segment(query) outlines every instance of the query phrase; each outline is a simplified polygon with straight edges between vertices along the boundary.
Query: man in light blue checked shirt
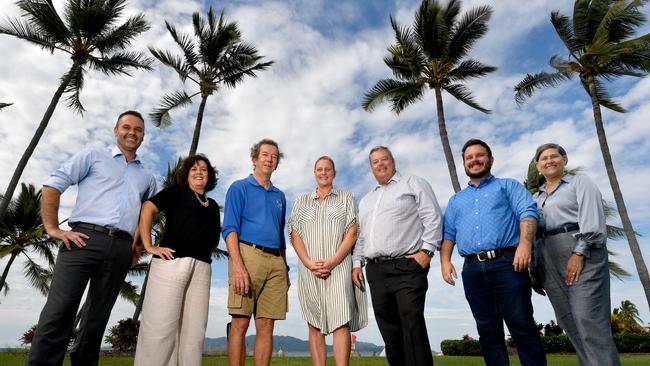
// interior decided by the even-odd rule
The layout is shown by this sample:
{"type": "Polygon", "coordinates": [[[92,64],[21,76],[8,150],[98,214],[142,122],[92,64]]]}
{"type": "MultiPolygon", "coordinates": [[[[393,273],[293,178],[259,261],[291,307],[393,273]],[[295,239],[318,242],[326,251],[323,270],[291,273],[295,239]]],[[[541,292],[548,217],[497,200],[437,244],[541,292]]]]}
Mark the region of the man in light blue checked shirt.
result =
{"type": "Polygon", "coordinates": [[[144,137],[144,121],[139,112],[127,111],[119,116],[114,129],[117,145],[106,149],[86,149],[76,154],[50,175],[42,190],[41,209],[42,221],[49,236],[61,240],[63,244],[59,251],[47,301],[41,313],[32,344],[27,365],[61,365],[72,333],[74,320],[86,286],[90,282],[84,313],[79,326],[80,330],[70,355],[72,365],[97,365],[100,345],[112,309],[128,269],[137,259],[132,244],[138,221],[141,203],[156,193],[155,179],[142,165],[136,153],[144,137]],[[58,209],[61,194],[71,185],[78,185],[78,193],[76,202],[68,222],[72,230],[64,230],[59,227],[58,209]]]}

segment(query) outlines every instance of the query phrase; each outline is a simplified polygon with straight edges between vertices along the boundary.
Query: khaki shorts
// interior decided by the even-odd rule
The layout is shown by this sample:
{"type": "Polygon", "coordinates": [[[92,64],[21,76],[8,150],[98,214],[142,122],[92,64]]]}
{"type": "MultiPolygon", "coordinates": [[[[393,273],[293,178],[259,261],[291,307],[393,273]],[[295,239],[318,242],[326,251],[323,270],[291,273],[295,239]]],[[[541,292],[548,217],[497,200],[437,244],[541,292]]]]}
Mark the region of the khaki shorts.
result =
{"type": "Polygon", "coordinates": [[[231,315],[256,316],[256,318],[285,319],[288,308],[288,281],[285,261],[282,256],[275,256],[245,244],[239,243],[239,250],[251,281],[249,293],[244,295],[236,294],[230,282],[232,268],[232,264],[229,259],[229,278],[228,311],[231,315]]]}

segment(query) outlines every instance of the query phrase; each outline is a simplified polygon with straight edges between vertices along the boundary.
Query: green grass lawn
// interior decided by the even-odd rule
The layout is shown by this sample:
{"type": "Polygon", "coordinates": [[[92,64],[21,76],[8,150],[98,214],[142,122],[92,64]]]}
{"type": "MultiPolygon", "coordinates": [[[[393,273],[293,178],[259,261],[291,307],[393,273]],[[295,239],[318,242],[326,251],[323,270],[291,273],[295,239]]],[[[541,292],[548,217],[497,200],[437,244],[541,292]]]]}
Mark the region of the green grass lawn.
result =
{"type": "MultiPolygon", "coordinates": [[[[433,358],[436,366],[477,366],[484,365],[483,361],[481,357],[442,356],[433,358]]],[[[288,366],[311,365],[309,357],[274,357],[270,365],[277,366],[288,366]]],[[[0,365],[5,366],[23,366],[26,358],[24,353],[12,353],[4,352],[0,354],[0,365]]],[[[579,366],[575,355],[548,355],[548,364],[554,366],[579,366]]],[[[622,355],[622,365],[627,366],[645,366],[650,365],[650,355],[645,354],[643,355],[622,355]]],[[[377,357],[355,357],[351,359],[350,365],[355,366],[374,366],[387,365],[385,358],[377,357]]],[[[103,357],[98,364],[101,366],[129,366],[133,364],[133,357],[103,357]]],[[[203,366],[227,366],[227,358],[224,356],[205,356],[203,359],[203,366]]],[[[517,357],[511,357],[511,366],[520,365],[517,357]]],[[[245,364],[253,366],[253,361],[250,357],[245,364]]],[[[335,365],[331,357],[328,361],[328,365],[335,365]]],[[[70,365],[68,359],[63,365],[70,365]]]]}

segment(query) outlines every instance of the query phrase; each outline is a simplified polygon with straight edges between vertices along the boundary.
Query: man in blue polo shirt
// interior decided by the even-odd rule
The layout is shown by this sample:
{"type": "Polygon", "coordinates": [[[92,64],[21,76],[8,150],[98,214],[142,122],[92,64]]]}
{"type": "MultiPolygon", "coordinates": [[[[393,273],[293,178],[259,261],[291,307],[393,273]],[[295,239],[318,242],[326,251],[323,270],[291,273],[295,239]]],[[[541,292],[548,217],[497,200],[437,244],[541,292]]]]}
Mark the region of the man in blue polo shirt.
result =
{"type": "Polygon", "coordinates": [[[269,365],[273,347],[273,329],[275,320],[285,319],[287,310],[287,293],[289,285],[288,268],[286,263],[284,229],[285,225],[286,203],[285,195],[271,183],[271,175],[275,171],[282,156],[277,143],[273,140],[263,139],[251,148],[251,157],[254,169],[252,174],[244,179],[236,181],[229,188],[226,196],[222,234],[225,240],[229,254],[229,281],[228,310],[232,318],[228,348],[229,366],[239,366],[244,364],[246,351],[245,338],[251,316],[255,315],[256,338],[254,351],[255,365],[269,365]]]}
{"type": "Polygon", "coordinates": [[[534,201],[523,185],[512,179],[500,179],[491,175],[491,168],[494,160],[489,146],[481,140],[471,139],[463,147],[462,151],[465,170],[470,179],[468,186],[450,198],[444,217],[444,238],[441,250],[441,267],[443,279],[453,286],[457,275],[451,260],[454,245],[458,246],[458,253],[465,258],[462,274],[465,294],[476,322],[480,338],[480,347],[487,366],[509,365],[505,343],[504,320],[516,345],[521,365],[546,365],[545,354],[535,325],[531,300],[531,285],[528,273],[532,255],[532,246],[539,217],[534,201]]]}

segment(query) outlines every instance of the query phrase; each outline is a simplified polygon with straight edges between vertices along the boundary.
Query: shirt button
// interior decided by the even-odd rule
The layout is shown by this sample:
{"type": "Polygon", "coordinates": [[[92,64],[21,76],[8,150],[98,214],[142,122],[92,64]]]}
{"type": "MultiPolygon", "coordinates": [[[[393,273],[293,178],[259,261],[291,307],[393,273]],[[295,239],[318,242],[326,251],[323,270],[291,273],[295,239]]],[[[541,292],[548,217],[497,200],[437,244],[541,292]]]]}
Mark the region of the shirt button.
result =
{"type": "Polygon", "coordinates": [[[479,229],[479,226],[476,226],[476,229],[479,229]]]}
{"type": "Polygon", "coordinates": [[[478,202],[480,200],[476,199],[475,198],[475,202],[478,202]]]}
{"type": "Polygon", "coordinates": [[[475,212],[476,215],[480,214],[478,213],[480,212],[475,212]]]}

